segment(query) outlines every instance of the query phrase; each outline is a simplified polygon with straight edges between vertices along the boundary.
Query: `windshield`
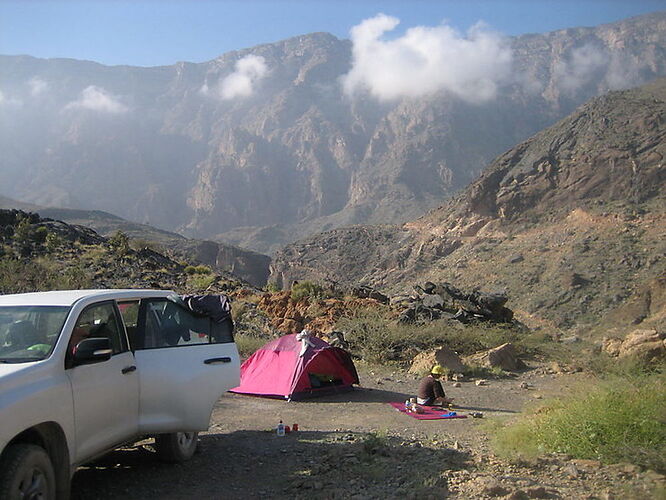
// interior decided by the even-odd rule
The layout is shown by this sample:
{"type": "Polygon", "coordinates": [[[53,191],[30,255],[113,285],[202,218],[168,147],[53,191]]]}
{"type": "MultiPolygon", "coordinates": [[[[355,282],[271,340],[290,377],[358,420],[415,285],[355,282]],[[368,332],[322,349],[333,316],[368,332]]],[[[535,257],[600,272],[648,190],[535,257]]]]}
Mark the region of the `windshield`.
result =
{"type": "Polygon", "coordinates": [[[18,363],[43,360],[50,355],[69,312],[70,307],[60,306],[0,306],[0,363],[18,363]]]}

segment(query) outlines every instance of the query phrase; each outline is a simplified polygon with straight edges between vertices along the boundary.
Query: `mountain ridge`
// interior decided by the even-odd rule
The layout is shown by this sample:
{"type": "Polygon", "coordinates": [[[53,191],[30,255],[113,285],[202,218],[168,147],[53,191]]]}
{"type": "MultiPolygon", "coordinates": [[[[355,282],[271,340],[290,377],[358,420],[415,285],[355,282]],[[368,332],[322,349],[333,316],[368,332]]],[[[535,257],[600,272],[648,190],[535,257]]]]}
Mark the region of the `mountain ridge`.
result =
{"type": "MultiPolygon", "coordinates": [[[[337,229],[288,246],[273,259],[271,280],[286,286],[294,280],[338,281],[340,285],[360,283],[403,294],[411,284],[425,280],[507,290],[525,322],[549,321],[565,329],[600,323],[613,311],[644,296],[658,297],[665,285],[666,200],[663,187],[666,182],[666,78],[648,85],[595,98],[564,119],[499,156],[472,184],[444,205],[405,225],[337,229]],[[372,256],[370,264],[363,264],[368,255],[372,256]],[[362,265],[353,265],[359,258],[362,265]]],[[[654,311],[628,314],[618,324],[662,325],[665,305],[655,300],[654,311]]]]}
{"type": "Polygon", "coordinates": [[[351,43],[324,33],[305,35],[224,54],[212,61],[143,68],[62,61],[1,57],[0,90],[6,96],[0,115],[11,116],[12,125],[0,135],[0,145],[5,153],[0,162],[0,185],[16,187],[5,194],[41,205],[104,210],[132,220],[192,236],[219,240],[271,254],[281,245],[323,230],[355,223],[401,223],[421,215],[472,181],[493,157],[567,114],[583,101],[614,86],[642,82],[666,73],[666,12],[591,28],[577,28],[511,39],[518,78],[500,88],[498,99],[484,104],[470,104],[443,91],[422,97],[380,102],[363,93],[352,98],[343,93],[338,81],[352,66],[351,43]],[[236,61],[249,55],[263,58],[268,71],[245,98],[223,99],[218,85],[235,70],[236,61]],[[31,96],[29,82],[42,82],[43,93],[31,96]]]}

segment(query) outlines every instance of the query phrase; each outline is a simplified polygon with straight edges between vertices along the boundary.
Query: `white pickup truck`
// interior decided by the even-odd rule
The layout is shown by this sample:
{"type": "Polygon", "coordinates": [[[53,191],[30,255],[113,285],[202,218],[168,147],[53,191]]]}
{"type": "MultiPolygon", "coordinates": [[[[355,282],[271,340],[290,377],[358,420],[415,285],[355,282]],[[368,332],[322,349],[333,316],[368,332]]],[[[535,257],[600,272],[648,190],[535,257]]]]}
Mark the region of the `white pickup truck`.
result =
{"type": "Polygon", "coordinates": [[[69,497],[71,478],[78,466],[120,446],[146,436],[154,436],[157,455],[168,461],[183,461],[191,457],[197,446],[197,432],[208,428],[213,405],[222,394],[239,383],[239,355],[233,339],[231,320],[221,321],[189,310],[173,292],[156,290],[78,290],[9,295],[0,296],[0,498],[5,500],[24,499],[65,499],[69,497]]]}

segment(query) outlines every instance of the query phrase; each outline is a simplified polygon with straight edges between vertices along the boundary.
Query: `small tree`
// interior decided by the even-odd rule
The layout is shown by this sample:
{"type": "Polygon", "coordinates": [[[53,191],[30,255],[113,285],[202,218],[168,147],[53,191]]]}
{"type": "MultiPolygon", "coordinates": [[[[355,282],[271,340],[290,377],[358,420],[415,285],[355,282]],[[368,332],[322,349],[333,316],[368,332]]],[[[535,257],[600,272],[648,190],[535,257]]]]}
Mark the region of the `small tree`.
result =
{"type": "Polygon", "coordinates": [[[318,299],[324,297],[324,290],[322,286],[318,284],[308,281],[301,281],[293,286],[291,292],[291,296],[292,300],[297,301],[307,297],[309,298],[318,299]]]}
{"type": "Polygon", "coordinates": [[[118,230],[109,238],[108,242],[114,252],[120,256],[123,256],[128,254],[130,250],[129,238],[126,233],[125,233],[120,230],[118,230]]]}

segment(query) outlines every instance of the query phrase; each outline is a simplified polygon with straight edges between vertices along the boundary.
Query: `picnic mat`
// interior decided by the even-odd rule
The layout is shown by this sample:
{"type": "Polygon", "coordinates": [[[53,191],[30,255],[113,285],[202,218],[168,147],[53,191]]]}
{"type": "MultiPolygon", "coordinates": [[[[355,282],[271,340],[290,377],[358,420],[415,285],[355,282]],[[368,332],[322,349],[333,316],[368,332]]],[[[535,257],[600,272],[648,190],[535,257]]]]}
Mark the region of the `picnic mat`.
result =
{"type": "Polygon", "coordinates": [[[406,412],[406,411],[404,402],[389,402],[388,404],[397,410],[410,416],[416,419],[423,420],[448,419],[463,418],[467,418],[467,415],[462,415],[454,414],[446,408],[438,406],[430,406],[418,405],[423,409],[423,413],[406,412]]]}

